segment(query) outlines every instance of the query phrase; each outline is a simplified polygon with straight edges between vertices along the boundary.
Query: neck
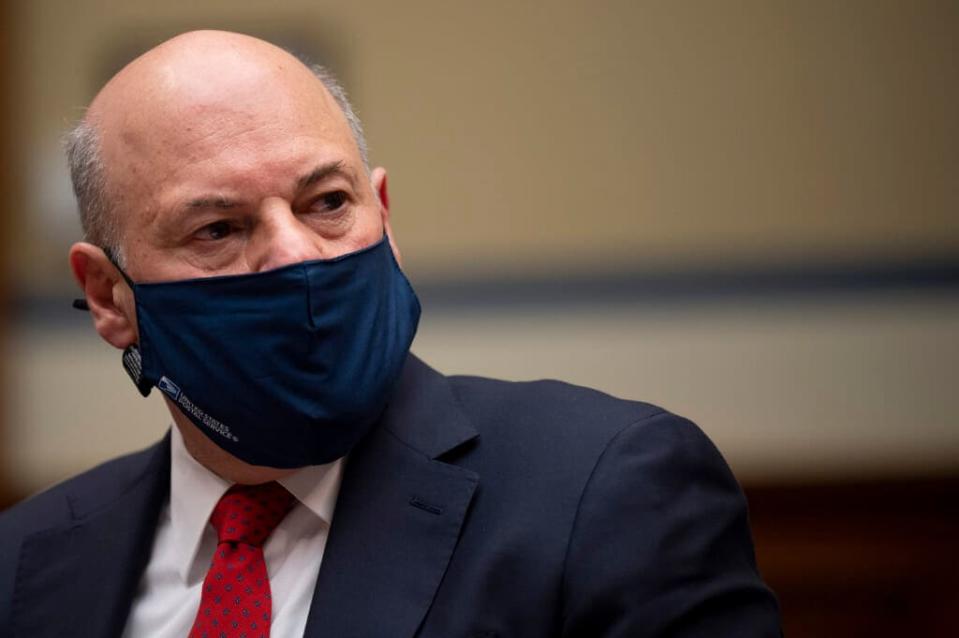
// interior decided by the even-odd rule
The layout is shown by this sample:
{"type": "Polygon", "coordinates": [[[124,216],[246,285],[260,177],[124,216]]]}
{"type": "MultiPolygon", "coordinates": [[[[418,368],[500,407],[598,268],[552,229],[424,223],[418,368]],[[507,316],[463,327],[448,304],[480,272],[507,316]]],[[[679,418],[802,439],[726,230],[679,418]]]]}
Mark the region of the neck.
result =
{"type": "Polygon", "coordinates": [[[181,434],[188,453],[199,463],[225,480],[236,483],[250,485],[279,480],[296,472],[296,469],[283,469],[249,464],[223,450],[201,432],[168,398],[164,397],[175,424],[181,434]]]}

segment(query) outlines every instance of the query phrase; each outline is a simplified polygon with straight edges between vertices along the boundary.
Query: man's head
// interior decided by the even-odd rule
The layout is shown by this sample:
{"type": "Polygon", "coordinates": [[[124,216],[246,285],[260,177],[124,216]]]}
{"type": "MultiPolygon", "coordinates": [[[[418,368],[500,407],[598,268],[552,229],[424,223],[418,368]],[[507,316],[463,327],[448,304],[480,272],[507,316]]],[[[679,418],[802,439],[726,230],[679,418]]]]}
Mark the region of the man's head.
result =
{"type": "Polygon", "coordinates": [[[360,129],[342,95],[328,76],[319,75],[285,51],[255,38],[226,32],[202,31],[180,35],[143,54],[114,76],[95,98],[68,149],[89,241],[73,245],[69,260],[75,276],[85,294],[99,335],[119,349],[139,341],[133,293],[101,248],[115,250],[129,276],[136,282],[157,282],[264,271],[300,261],[337,257],[376,243],[386,231],[396,254],[389,225],[385,170],[368,170],[360,129]]]}
{"type": "Polygon", "coordinates": [[[307,259],[334,257],[370,245],[389,230],[385,170],[368,171],[360,129],[340,90],[338,100],[318,75],[284,50],[252,37],[225,32],[201,31],[180,35],[143,54],[114,76],[95,98],[78,130],[72,136],[71,161],[87,171],[73,171],[89,242],[77,243],[70,252],[71,266],[88,299],[98,332],[110,343],[121,348],[136,341],[135,320],[128,288],[95,244],[115,250],[128,273],[137,281],[157,281],[260,271],[307,259]]]}
{"type": "MultiPolygon", "coordinates": [[[[100,150],[100,134],[98,128],[87,119],[82,119],[65,137],[65,148],[79,210],[80,218],[86,241],[109,250],[122,262],[123,256],[119,249],[119,233],[116,216],[110,208],[109,198],[105,188],[105,171],[100,150]]],[[[347,120],[363,161],[365,169],[369,173],[368,147],[362,125],[351,104],[342,85],[326,68],[318,64],[310,64],[310,70],[317,77],[337,103],[347,120]]]]}

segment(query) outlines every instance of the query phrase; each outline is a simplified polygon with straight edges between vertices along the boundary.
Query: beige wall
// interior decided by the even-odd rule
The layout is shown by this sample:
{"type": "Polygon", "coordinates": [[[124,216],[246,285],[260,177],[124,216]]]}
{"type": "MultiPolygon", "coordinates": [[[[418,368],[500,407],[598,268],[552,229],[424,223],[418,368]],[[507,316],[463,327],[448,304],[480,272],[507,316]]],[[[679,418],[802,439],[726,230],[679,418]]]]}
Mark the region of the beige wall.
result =
{"type": "Polygon", "coordinates": [[[326,53],[344,74],[367,126],[375,160],[391,169],[395,220],[410,268],[421,276],[457,277],[465,272],[523,272],[564,268],[731,263],[789,259],[913,256],[959,249],[959,81],[959,4],[952,2],[774,2],[765,0],[716,2],[319,2],[315,0],[171,2],[92,0],[18,2],[15,84],[19,119],[14,130],[30,187],[28,201],[17,203],[21,227],[12,249],[17,279],[68,282],[62,249],[76,234],[56,138],[89,99],[117,52],[192,27],[211,26],[290,36],[326,53]]]}
{"type": "MultiPolygon", "coordinates": [[[[223,27],[287,38],[304,44],[341,72],[365,122],[375,161],[390,168],[394,221],[413,282],[497,274],[520,277],[591,270],[619,272],[839,261],[916,259],[959,251],[959,81],[959,2],[733,2],[328,2],[25,0],[13,5],[14,61],[5,71],[15,102],[3,136],[15,148],[13,177],[22,184],[4,196],[13,232],[2,251],[19,295],[69,297],[65,249],[78,233],[58,140],[121,54],[190,27],[223,27]]],[[[741,476],[758,481],[944,472],[959,470],[959,404],[952,388],[959,366],[959,310],[954,289],[942,294],[859,295],[844,299],[705,299],[656,309],[632,303],[433,311],[428,306],[415,349],[443,370],[518,378],[559,377],[661,404],[696,419],[718,443],[741,476]]],[[[117,354],[99,341],[82,319],[52,327],[19,314],[8,334],[1,460],[20,491],[35,489],[116,453],[147,443],[167,426],[161,403],[141,401],[122,375],[117,354]]]]}

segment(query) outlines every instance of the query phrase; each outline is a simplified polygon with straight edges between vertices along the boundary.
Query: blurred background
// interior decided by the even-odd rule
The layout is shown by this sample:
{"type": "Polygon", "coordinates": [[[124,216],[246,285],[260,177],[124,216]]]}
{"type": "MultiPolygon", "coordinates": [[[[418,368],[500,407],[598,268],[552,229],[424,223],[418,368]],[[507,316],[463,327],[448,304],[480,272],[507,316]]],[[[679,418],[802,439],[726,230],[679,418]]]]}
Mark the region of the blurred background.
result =
{"type": "Polygon", "coordinates": [[[144,447],[162,435],[170,420],[159,398],[141,399],[121,370],[119,353],[98,340],[87,315],[69,309],[75,293],[65,251],[81,235],[59,138],[107,78],[140,52],[185,29],[222,27],[263,37],[325,63],[341,76],[367,129],[373,162],[389,169],[394,228],[425,312],[413,350],[438,369],[518,379],[559,378],[663,405],[698,422],[719,446],[747,491],[761,571],[780,596],[787,636],[955,636],[959,588],[959,110],[959,3],[952,1],[638,1],[472,2],[179,1],[27,0],[4,3],[0,19],[2,96],[0,388],[0,508],[119,453],[144,447]]]}

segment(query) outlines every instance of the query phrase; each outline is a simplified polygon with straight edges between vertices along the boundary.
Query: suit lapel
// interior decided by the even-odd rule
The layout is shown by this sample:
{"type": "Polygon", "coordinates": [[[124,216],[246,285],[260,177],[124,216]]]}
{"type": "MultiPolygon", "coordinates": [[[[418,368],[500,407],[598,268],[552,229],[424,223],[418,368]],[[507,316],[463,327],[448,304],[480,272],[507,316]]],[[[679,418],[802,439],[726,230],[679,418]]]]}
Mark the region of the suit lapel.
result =
{"type": "Polygon", "coordinates": [[[476,437],[454,400],[444,378],[411,356],[392,403],[379,426],[349,457],[323,561],[314,593],[305,636],[335,636],[359,638],[378,636],[405,638],[413,635],[425,617],[452,554],[479,478],[474,472],[436,460],[440,456],[476,437]]]}
{"type": "Polygon", "coordinates": [[[158,515],[168,490],[169,443],[168,438],[147,453],[146,467],[140,466],[141,474],[130,483],[115,476],[84,491],[67,495],[73,519],[69,524],[37,533],[25,539],[21,551],[14,596],[13,613],[14,637],[37,638],[83,634],[92,638],[121,635],[140,577],[149,557],[158,515]]]}

